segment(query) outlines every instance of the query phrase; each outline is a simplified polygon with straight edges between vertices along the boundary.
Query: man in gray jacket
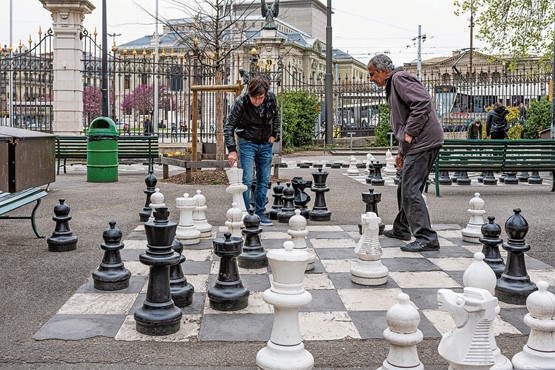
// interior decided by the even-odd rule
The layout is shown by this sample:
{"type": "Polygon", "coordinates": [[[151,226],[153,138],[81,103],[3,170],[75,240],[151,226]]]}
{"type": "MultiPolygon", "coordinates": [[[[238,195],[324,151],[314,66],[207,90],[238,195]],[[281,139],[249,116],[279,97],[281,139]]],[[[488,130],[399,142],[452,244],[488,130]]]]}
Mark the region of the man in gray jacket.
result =
{"type": "Polygon", "coordinates": [[[397,168],[401,170],[401,179],[398,186],[397,193],[399,212],[394,221],[392,230],[386,230],[383,235],[392,238],[409,241],[412,233],[416,240],[401,247],[403,251],[415,252],[439,250],[440,246],[436,232],[432,229],[429,214],[422,195],[427,179],[443,141],[443,130],[430,96],[426,89],[413,75],[404,71],[402,67],[395,68],[390,58],[382,54],[372,57],[368,64],[369,77],[377,86],[385,86],[390,112],[390,123],[395,135],[399,142],[398,154],[396,160],[397,168]]]}

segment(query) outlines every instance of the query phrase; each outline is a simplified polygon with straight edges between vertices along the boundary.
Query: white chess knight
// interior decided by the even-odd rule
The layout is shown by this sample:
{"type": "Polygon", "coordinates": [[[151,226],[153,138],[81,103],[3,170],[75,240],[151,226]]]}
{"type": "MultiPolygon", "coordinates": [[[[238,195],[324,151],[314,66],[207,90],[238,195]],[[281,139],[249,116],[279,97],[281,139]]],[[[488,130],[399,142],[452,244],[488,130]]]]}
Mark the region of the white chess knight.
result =
{"type": "Polygon", "coordinates": [[[394,158],[390,150],[388,149],[385,156],[386,166],[383,171],[386,174],[396,174],[397,171],[395,167],[395,156],[394,158]]]}
{"type": "Polygon", "coordinates": [[[555,369],[555,295],[547,291],[549,284],[543,280],[537,283],[538,290],[530,294],[525,302],[529,313],[524,316],[524,323],[530,328],[530,332],[528,340],[522,351],[513,356],[512,361],[515,370],[540,369],[544,370],[551,369],[555,369]]]}
{"type": "Polygon", "coordinates": [[[485,289],[465,287],[463,293],[457,293],[447,289],[440,289],[437,294],[438,306],[441,310],[449,312],[457,327],[443,336],[438,347],[438,352],[449,364],[449,370],[489,370],[495,364],[490,335],[491,327],[494,319],[497,314],[498,300],[485,289]]]}
{"type": "MultiPolygon", "coordinates": [[[[495,294],[495,290],[497,279],[495,273],[488,264],[484,262],[484,253],[478,252],[474,254],[474,260],[464,272],[463,277],[463,285],[466,287],[480,288],[488,291],[493,297],[495,294]]],[[[494,370],[510,370],[513,368],[508,358],[502,355],[500,350],[497,345],[493,330],[493,324],[489,330],[489,341],[491,345],[491,349],[494,359],[494,365],[489,369],[494,370]]],[[[496,316],[499,314],[500,310],[499,304],[495,307],[496,316]]]]}
{"type": "Polygon", "coordinates": [[[354,283],[367,286],[373,286],[386,284],[389,271],[387,267],[382,264],[381,257],[383,253],[379,241],[379,226],[381,219],[373,212],[368,212],[361,215],[362,233],[361,238],[354,251],[357,255],[358,259],[353,261],[351,269],[351,279],[354,283]]]}
{"type": "Polygon", "coordinates": [[[307,247],[306,238],[308,234],[308,230],[306,228],[307,223],[306,218],[300,215],[300,210],[295,208],[295,215],[290,218],[288,223],[289,227],[288,234],[292,239],[295,249],[304,250],[309,253],[309,258],[307,266],[306,271],[313,270],[316,257],[313,249],[307,247]]]}
{"type": "Polygon", "coordinates": [[[359,171],[356,166],[357,162],[356,158],[355,156],[351,156],[349,162],[349,166],[347,170],[347,174],[350,176],[358,176],[360,175],[359,171]]]}
{"type": "Polygon", "coordinates": [[[201,238],[203,239],[212,238],[212,225],[209,224],[206,218],[205,213],[207,208],[206,203],[206,197],[202,194],[201,190],[197,190],[194,197],[196,200],[196,206],[193,212],[193,223],[196,229],[201,232],[201,238]]]}
{"type": "Polygon", "coordinates": [[[258,352],[256,358],[256,363],[261,369],[270,370],[311,370],[314,365],[314,358],[304,347],[300,331],[298,309],[312,302],[312,295],[303,288],[303,282],[304,274],[309,257],[309,253],[303,250],[295,249],[292,241],[285,241],[283,249],[270,249],[267,254],[268,261],[272,271],[271,282],[271,288],[267,289],[263,294],[264,301],[274,306],[274,320],[270,339],[265,347],[258,352]]]}
{"type": "Polygon", "coordinates": [[[226,192],[232,195],[232,202],[237,204],[244,217],[247,213],[243,193],[247,191],[248,187],[242,183],[243,169],[238,168],[236,161],[229,169],[226,169],[226,174],[230,185],[226,188],[226,192]]]}
{"type": "Polygon", "coordinates": [[[463,237],[463,241],[471,243],[480,244],[479,238],[483,237],[482,236],[481,231],[481,227],[485,222],[483,217],[486,212],[484,209],[484,200],[480,198],[480,193],[475,193],[473,198],[469,201],[469,207],[468,211],[470,214],[470,219],[468,223],[466,228],[461,231],[463,237]]]}
{"type": "Polygon", "coordinates": [[[386,314],[386,319],[388,326],[383,333],[384,337],[390,344],[388,356],[381,367],[377,370],[425,370],[419,359],[417,351],[417,344],[423,340],[423,334],[418,328],[420,321],[420,316],[417,309],[410,302],[410,297],[405,293],[401,293],[397,296],[398,302],[389,308],[386,314]]]}
{"type": "Polygon", "coordinates": [[[155,192],[151,195],[149,207],[152,209],[151,215],[150,216],[148,222],[153,222],[155,218],[154,217],[154,213],[156,209],[162,207],[166,207],[166,206],[164,202],[164,195],[161,193],[159,188],[155,188],[155,192]]]}
{"type": "Polygon", "coordinates": [[[197,203],[197,199],[193,197],[189,197],[189,193],[186,193],[181,197],[176,198],[176,207],[180,212],[180,217],[178,226],[177,226],[175,238],[182,242],[185,245],[197,244],[200,242],[201,232],[195,228],[193,220],[193,211],[195,210],[197,203]]]}
{"type": "Polygon", "coordinates": [[[226,220],[225,225],[231,233],[233,237],[243,238],[241,230],[244,226],[243,220],[243,216],[241,210],[238,208],[237,203],[233,202],[231,207],[226,213],[226,220]]]}

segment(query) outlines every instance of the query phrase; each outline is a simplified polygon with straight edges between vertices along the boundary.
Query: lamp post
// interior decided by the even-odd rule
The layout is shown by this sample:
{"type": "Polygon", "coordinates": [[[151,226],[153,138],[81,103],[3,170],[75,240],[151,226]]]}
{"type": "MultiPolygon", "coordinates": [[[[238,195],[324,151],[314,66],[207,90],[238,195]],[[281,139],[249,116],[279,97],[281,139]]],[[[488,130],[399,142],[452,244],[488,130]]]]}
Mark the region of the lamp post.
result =
{"type": "Polygon", "coordinates": [[[106,5],[106,0],[102,0],[102,56],[101,69],[102,79],[101,83],[102,101],[102,116],[107,117],[109,112],[108,111],[108,81],[107,58],[107,28],[106,5]]]}
{"type": "Polygon", "coordinates": [[[112,49],[113,55],[112,79],[112,83],[111,106],[111,116],[114,121],[116,118],[115,104],[116,96],[116,56],[117,48],[115,38],[122,35],[120,34],[122,33],[111,33],[113,34],[108,33],[107,35],[113,38],[113,45],[112,49]]]}
{"type": "Polygon", "coordinates": [[[12,41],[13,33],[13,0],[10,0],[10,12],[9,21],[10,25],[9,29],[9,49],[8,47],[10,64],[9,73],[9,106],[8,110],[9,112],[10,126],[15,128],[14,109],[14,99],[13,95],[14,89],[14,80],[13,82],[14,75],[13,70],[15,65],[13,59],[14,55],[12,45],[13,45],[12,41]]]}
{"type": "Polygon", "coordinates": [[[254,47],[253,47],[250,52],[251,57],[250,70],[251,74],[253,72],[258,72],[259,62],[259,57],[257,49],[254,47]]]}
{"type": "Polygon", "coordinates": [[[325,87],[326,124],[325,145],[331,145],[333,141],[332,135],[333,125],[333,90],[332,57],[332,0],[327,0],[327,16],[326,39],[326,64],[325,87]]]}

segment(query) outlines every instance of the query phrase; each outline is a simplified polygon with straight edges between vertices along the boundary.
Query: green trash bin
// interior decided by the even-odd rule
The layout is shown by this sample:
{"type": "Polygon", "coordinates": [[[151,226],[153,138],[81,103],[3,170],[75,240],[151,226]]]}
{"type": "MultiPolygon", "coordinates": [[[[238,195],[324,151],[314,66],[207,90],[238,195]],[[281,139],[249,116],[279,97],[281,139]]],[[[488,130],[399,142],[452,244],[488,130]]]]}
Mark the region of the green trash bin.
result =
{"type": "Polygon", "coordinates": [[[91,122],[89,130],[87,134],[87,182],[114,182],[118,181],[118,131],[115,124],[110,118],[101,116],[95,119],[91,122]]]}

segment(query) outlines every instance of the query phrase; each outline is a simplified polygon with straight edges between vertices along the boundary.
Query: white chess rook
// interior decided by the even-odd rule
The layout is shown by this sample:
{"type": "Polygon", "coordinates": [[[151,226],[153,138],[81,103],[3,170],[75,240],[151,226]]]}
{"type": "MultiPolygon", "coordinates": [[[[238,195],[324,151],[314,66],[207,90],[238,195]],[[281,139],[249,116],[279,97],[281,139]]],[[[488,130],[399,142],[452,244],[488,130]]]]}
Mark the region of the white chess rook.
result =
{"type": "Polygon", "coordinates": [[[243,220],[243,215],[241,211],[238,207],[237,203],[233,202],[231,207],[226,213],[226,220],[225,225],[231,233],[232,237],[243,238],[241,230],[244,226],[243,220]]]}
{"type": "Polygon", "coordinates": [[[243,169],[239,169],[236,162],[232,167],[226,170],[226,174],[230,185],[226,188],[226,192],[232,195],[232,203],[236,203],[238,207],[241,211],[244,217],[247,213],[243,196],[243,192],[247,191],[248,187],[242,183],[243,169]]]}
{"type": "Polygon", "coordinates": [[[386,314],[386,319],[388,326],[383,333],[385,338],[390,344],[388,356],[381,367],[377,370],[424,370],[424,367],[420,361],[417,351],[417,344],[423,340],[423,334],[418,328],[420,321],[420,316],[417,309],[410,303],[410,297],[405,293],[401,293],[397,296],[398,302],[389,308],[386,314]]]}
{"type": "Polygon", "coordinates": [[[314,367],[314,358],[304,347],[300,331],[298,311],[299,307],[309,304],[312,299],[311,294],[304,290],[302,283],[309,255],[306,251],[294,249],[293,241],[285,241],[283,249],[273,249],[267,252],[267,257],[272,271],[271,288],[266,290],[263,294],[263,300],[274,306],[274,318],[271,336],[266,346],[257,353],[256,363],[261,369],[270,370],[308,370],[314,367]]]}
{"type": "Polygon", "coordinates": [[[194,197],[196,200],[196,206],[193,212],[193,223],[196,229],[200,231],[202,239],[207,239],[212,237],[212,225],[209,224],[206,218],[205,213],[207,208],[206,203],[206,197],[202,194],[201,190],[197,190],[194,197]]]}
{"type": "Polygon", "coordinates": [[[194,197],[189,197],[189,193],[186,193],[181,197],[176,198],[176,207],[180,212],[180,216],[179,223],[176,230],[176,235],[175,237],[185,245],[197,244],[200,242],[201,232],[195,228],[193,221],[193,211],[196,207],[197,201],[194,197]]]}
{"type": "Polygon", "coordinates": [[[528,340],[522,351],[513,356],[512,361],[515,370],[540,369],[544,370],[551,369],[555,369],[555,295],[547,291],[548,283],[544,281],[537,282],[538,291],[531,293],[527,298],[526,303],[529,313],[524,316],[524,323],[530,328],[530,332],[528,340]]]}
{"type": "Polygon", "coordinates": [[[379,241],[379,226],[381,219],[373,212],[368,212],[361,215],[361,221],[363,233],[354,251],[357,255],[358,259],[354,261],[350,271],[351,273],[351,279],[354,283],[367,286],[373,286],[386,284],[389,271],[387,267],[382,264],[381,257],[383,253],[379,241]]]}
{"type": "Polygon", "coordinates": [[[483,237],[482,236],[481,231],[481,227],[485,222],[483,217],[486,212],[484,209],[484,201],[480,197],[480,193],[475,193],[474,198],[470,199],[468,212],[470,213],[470,219],[468,223],[466,228],[461,231],[463,237],[463,241],[476,244],[480,244],[479,238],[483,237]]]}
{"type": "Polygon", "coordinates": [[[313,270],[316,257],[315,253],[313,249],[307,247],[306,238],[308,234],[308,230],[306,228],[307,223],[306,218],[300,215],[300,209],[295,209],[295,215],[290,218],[288,224],[290,229],[286,232],[291,236],[293,244],[295,249],[307,251],[309,254],[309,258],[307,266],[305,271],[313,270]]]}

